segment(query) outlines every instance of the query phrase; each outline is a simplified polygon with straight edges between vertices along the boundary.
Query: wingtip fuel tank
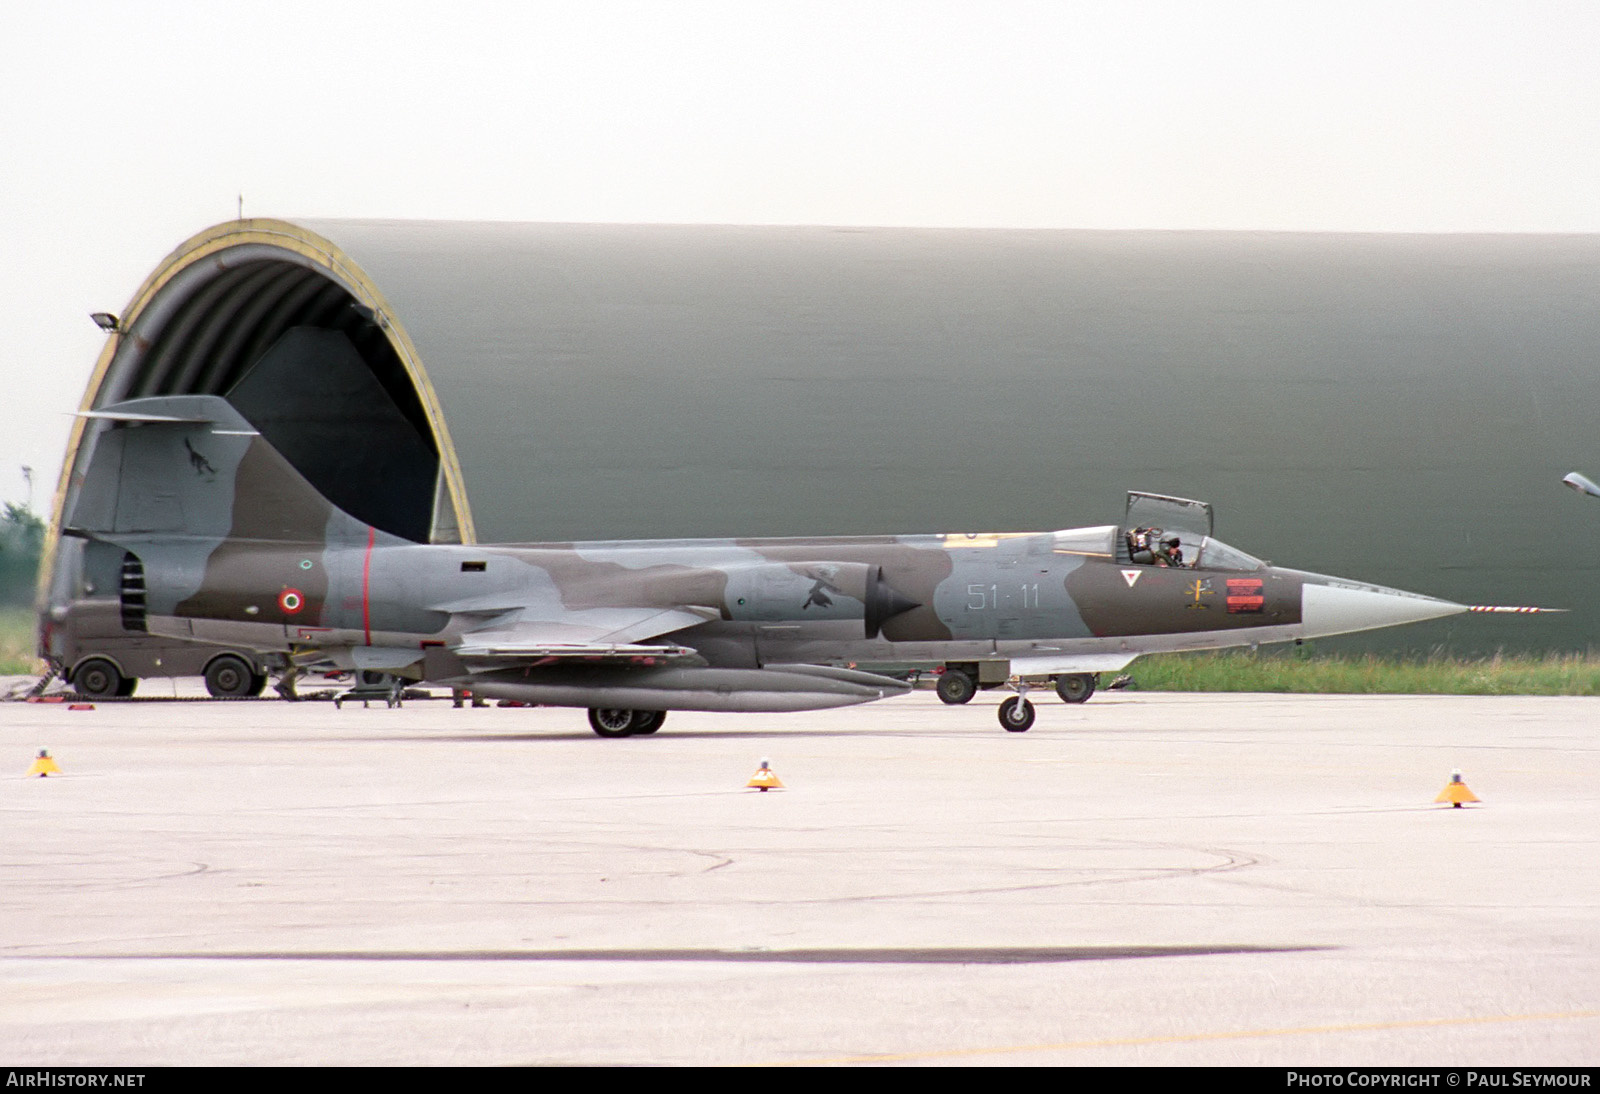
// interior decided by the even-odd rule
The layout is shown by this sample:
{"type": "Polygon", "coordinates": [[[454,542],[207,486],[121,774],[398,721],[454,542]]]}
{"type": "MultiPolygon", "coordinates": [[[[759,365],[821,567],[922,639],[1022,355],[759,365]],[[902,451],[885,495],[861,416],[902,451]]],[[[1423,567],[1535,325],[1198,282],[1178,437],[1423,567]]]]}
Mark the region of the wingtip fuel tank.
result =
{"type": "Polygon", "coordinates": [[[1571,472],[1563,478],[1562,482],[1577,492],[1593,496],[1600,497],[1600,486],[1579,472],[1571,472]]]}

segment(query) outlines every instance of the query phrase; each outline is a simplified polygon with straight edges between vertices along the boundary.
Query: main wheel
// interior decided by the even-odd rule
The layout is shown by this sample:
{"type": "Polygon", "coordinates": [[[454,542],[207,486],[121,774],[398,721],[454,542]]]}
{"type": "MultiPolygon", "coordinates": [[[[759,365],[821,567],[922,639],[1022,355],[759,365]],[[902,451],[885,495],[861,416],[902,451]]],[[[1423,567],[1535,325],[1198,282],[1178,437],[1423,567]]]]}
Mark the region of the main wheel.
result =
{"type": "Polygon", "coordinates": [[[969,702],[978,690],[972,678],[963,671],[948,669],[939,677],[936,687],[937,696],[946,704],[959,705],[969,702]]]}
{"type": "Polygon", "coordinates": [[[667,711],[634,711],[635,716],[630,735],[647,735],[654,734],[663,724],[667,715],[667,711]]]}
{"type": "Polygon", "coordinates": [[[1095,678],[1092,674],[1069,674],[1056,677],[1055,688],[1062,701],[1069,703],[1083,703],[1093,695],[1096,687],[1095,678]]]}
{"type": "Polygon", "coordinates": [[[75,691],[88,698],[106,699],[121,695],[126,679],[112,662],[103,658],[93,658],[80,665],[73,675],[72,682],[75,691]]]}
{"type": "Polygon", "coordinates": [[[256,678],[252,667],[240,657],[230,654],[224,654],[211,661],[206,667],[204,675],[206,686],[210,695],[218,698],[245,697],[256,693],[256,678]]]}
{"type": "Polygon", "coordinates": [[[592,729],[597,735],[608,738],[617,738],[631,736],[635,731],[636,711],[624,709],[589,708],[588,719],[592,729]]]}
{"type": "Polygon", "coordinates": [[[1009,732],[1023,732],[1028,730],[1034,722],[1035,714],[1033,704],[1022,696],[1012,696],[1004,701],[999,708],[999,720],[1003,728],[1009,732]]]}

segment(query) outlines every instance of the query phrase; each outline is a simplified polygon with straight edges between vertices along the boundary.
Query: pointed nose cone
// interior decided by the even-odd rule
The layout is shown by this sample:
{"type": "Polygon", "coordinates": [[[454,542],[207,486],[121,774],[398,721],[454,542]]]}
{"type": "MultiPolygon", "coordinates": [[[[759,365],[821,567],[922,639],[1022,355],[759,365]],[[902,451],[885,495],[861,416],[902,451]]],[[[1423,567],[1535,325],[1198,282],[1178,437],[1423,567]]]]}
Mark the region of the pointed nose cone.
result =
{"type": "Polygon", "coordinates": [[[1302,587],[1302,622],[1304,637],[1311,638],[1380,628],[1435,619],[1466,612],[1468,608],[1464,605],[1398,590],[1341,582],[1333,584],[1312,583],[1309,579],[1302,587]]]}

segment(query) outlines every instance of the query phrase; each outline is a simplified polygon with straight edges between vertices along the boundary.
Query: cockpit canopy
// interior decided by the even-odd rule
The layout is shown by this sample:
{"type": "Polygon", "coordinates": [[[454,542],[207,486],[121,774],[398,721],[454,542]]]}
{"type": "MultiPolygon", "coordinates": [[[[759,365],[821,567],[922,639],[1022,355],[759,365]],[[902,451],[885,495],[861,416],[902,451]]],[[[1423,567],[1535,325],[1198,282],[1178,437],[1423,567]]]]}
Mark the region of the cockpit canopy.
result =
{"type": "Polygon", "coordinates": [[[1212,507],[1207,503],[1170,496],[1130,491],[1127,496],[1123,528],[1128,529],[1154,526],[1179,535],[1186,533],[1196,539],[1208,537],[1213,533],[1214,519],[1212,507]]]}
{"type": "Polygon", "coordinates": [[[1252,571],[1264,567],[1263,562],[1210,536],[1196,536],[1193,532],[1174,531],[1153,526],[1142,526],[1121,529],[1116,553],[1119,561],[1133,564],[1193,569],[1237,571],[1252,571]]]}
{"type": "Polygon", "coordinates": [[[1131,564],[1233,571],[1253,571],[1263,567],[1263,562],[1216,539],[1211,535],[1214,519],[1210,504],[1188,499],[1129,491],[1125,516],[1115,548],[1118,558],[1131,564]]]}
{"type": "MultiPolygon", "coordinates": [[[[1150,553],[1138,558],[1130,548],[1135,528],[1107,525],[1058,531],[1053,534],[1051,543],[1054,553],[1112,560],[1121,565],[1169,565],[1173,563],[1159,561],[1150,553]]],[[[1163,538],[1178,537],[1182,568],[1248,572],[1262,568],[1265,563],[1210,536],[1198,535],[1192,532],[1160,530],[1163,538]]]]}

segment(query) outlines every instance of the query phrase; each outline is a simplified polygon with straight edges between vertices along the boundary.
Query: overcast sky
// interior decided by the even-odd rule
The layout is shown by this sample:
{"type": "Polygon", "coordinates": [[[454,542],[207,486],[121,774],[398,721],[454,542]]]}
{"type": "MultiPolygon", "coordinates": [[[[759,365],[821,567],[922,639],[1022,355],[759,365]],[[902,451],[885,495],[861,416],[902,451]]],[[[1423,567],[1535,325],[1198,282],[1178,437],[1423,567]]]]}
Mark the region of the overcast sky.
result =
{"type": "Polygon", "coordinates": [[[161,258],[192,233],[233,216],[242,191],[246,216],[1354,231],[1600,231],[1600,6],[1589,2],[1205,2],[737,2],[375,3],[55,3],[0,8],[0,384],[0,501],[26,498],[20,466],[34,467],[34,507],[47,510],[73,412],[104,340],[87,313],[120,309],[161,258]]]}

